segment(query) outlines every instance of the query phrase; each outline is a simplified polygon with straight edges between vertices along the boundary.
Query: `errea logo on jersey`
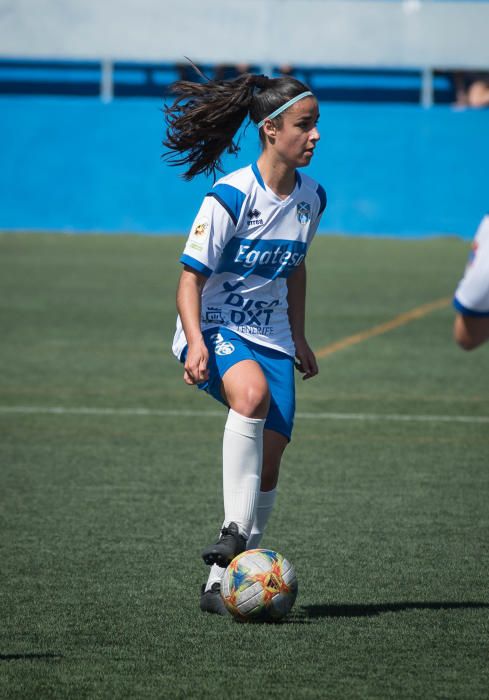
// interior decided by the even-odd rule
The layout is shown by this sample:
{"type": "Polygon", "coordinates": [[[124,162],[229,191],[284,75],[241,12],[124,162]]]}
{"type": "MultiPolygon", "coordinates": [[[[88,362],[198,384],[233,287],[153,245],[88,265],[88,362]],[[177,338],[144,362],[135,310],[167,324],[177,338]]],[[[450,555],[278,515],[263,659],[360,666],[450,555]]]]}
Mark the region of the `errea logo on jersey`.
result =
{"type": "Polygon", "coordinates": [[[259,225],[263,225],[263,219],[259,218],[261,214],[261,212],[255,208],[251,208],[247,213],[247,224],[248,226],[259,225]]]}

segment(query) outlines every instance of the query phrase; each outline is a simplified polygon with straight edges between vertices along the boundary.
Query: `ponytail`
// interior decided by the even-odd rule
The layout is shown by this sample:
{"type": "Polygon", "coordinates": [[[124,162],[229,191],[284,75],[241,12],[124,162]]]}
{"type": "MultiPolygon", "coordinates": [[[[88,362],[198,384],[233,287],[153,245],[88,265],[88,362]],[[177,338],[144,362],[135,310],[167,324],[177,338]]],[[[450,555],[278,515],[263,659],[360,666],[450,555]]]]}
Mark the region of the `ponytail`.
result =
{"type": "MultiPolygon", "coordinates": [[[[165,106],[165,119],[167,126],[167,137],[163,144],[168,150],[164,155],[170,164],[189,166],[183,176],[187,181],[199,174],[213,175],[216,179],[216,171],[223,172],[221,156],[225,153],[237,154],[240,146],[234,142],[234,137],[247,115],[256,124],[293,97],[308,89],[304,84],[291,77],[273,79],[263,75],[246,74],[233,80],[209,80],[203,84],[190,81],[177,81],[171,89],[177,96],[171,106],[165,106]]],[[[280,123],[281,115],[273,121],[280,123]]],[[[262,130],[259,135],[263,142],[262,130]]]]}

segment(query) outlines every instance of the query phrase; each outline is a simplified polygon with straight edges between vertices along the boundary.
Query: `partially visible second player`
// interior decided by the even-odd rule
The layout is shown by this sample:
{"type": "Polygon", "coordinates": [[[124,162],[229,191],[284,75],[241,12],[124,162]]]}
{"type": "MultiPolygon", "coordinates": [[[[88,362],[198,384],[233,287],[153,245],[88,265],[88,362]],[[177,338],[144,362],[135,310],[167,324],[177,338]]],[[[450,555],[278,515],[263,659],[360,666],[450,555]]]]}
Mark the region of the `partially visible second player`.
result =
{"type": "Polygon", "coordinates": [[[454,305],[456,312],[453,331],[456,342],[465,350],[473,350],[489,339],[489,213],[482,220],[475,235],[470,258],[463,277],[456,290],[454,300],[454,305]]]}

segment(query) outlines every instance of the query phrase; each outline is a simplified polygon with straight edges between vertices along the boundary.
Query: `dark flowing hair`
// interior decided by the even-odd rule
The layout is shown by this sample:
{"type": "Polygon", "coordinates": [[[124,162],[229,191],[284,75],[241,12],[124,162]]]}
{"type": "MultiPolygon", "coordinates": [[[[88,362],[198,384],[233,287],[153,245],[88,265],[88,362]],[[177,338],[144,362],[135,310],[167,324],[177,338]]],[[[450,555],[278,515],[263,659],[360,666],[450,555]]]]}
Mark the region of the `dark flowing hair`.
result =
{"type": "MultiPolygon", "coordinates": [[[[189,166],[183,176],[188,181],[200,173],[211,174],[216,178],[216,171],[223,172],[221,157],[225,152],[235,154],[239,151],[239,143],[234,143],[234,137],[247,115],[256,124],[292,98],[309,89],[306,85],[292,77],[269,78],[263,75],[245,74],[233,80],[208,80],[203,83],[182,80],[173,84],[172,91],[177,96],[171,106],[165,106],[165,119],[167,126],[167,137],[162,144],[169,150],[163,155],[171,165],[184,165],[189,166]]],[[[273,120],[280,126],[281,114],[273,120]]],[[[260,128],[260,139],[264,144],[264,136],[260,128]]]]}

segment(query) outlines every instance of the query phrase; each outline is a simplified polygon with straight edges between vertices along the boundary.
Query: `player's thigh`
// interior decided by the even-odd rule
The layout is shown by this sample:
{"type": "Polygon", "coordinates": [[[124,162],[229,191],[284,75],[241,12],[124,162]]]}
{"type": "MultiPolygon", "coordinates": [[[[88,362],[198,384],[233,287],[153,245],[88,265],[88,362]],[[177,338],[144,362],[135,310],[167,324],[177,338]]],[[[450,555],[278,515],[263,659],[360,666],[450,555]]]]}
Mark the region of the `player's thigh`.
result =
{"type": "Polygon", "coordinates": [[[265,375],[260,366],[255,360],[245,359],[231,366],[222,377],[222,394],[227,404],[235,411],[245,416],[259,418],[267,418],[270,402],[270,397],[268,383],[265,375]]]}

